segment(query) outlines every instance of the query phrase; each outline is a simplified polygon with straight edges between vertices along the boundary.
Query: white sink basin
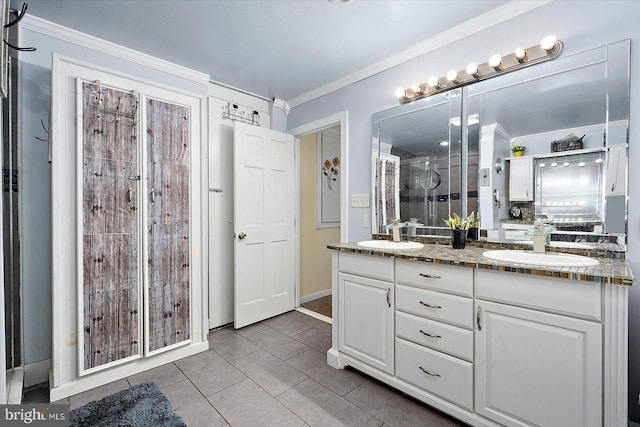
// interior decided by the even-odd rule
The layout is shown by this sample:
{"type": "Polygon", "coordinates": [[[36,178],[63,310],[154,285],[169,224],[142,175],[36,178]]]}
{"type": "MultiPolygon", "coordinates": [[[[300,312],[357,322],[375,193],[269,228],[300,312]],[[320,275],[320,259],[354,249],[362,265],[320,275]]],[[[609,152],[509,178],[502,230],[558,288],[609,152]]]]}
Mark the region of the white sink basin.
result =
{"type": "Polygon", "coordinates": [[[357,245],[364,247],[378,249],[405,250],[410,249],[419,249],[423,247],[423,244],[419,243],[420,242],[406,241],[397,242],[386,240],[369,240],[357,242],[357,245]]]}
{"type": "Polygon", "coordinates": [[[538,253],[530,251],[518,250],[492,250],[483,252],[484,257],[495,260],[523,264],[528,264],[546,266],[569,266],[578,267],[595,266],[600,263],[596,260],[588,257],[570,254],[558,253],[538,253]]]}

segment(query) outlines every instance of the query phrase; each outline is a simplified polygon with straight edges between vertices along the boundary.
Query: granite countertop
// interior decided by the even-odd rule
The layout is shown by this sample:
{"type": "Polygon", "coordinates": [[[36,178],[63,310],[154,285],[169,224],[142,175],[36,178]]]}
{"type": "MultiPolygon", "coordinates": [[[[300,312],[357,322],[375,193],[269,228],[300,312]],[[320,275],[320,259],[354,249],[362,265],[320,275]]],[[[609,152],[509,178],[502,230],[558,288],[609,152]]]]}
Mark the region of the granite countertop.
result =
{"type": "Polygon", "coordinates": [[[625,258],[616,257],[590,256],[599,261],[599,265],[587,267],[565,267],[545,266],[515,263],[492,260],[482,256],[483,252],[490,248],[469,244],[464,249],[453,249],[450,245],[438,244],[424,244],[423,249],[407,250],[397,250],[375,249],[359,246],[355,243],[335,243],[327,246],[329,249],[362,254],[389,257],[473,268],[480,268],[498,271],[572,280],[589,281],[603,284],[634,285],[634,276],[625,258]]]}

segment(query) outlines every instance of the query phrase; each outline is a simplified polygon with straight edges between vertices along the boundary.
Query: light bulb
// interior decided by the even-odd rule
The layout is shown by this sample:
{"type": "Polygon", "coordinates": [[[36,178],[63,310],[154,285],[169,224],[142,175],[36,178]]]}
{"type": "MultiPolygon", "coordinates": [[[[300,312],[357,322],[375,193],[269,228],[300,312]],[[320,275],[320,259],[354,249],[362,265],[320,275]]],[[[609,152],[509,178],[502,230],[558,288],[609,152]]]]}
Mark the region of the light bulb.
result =
{"type": "Polygon", "coordinates": [[[563,167],[569,167],[570,165],[571,164],[567,161],[566,160],[563,164],[563,167]]]}
{"type": "Polygon", "coordinates": [[[602,163],[603,161],[603,159],[601,158],[599,158],[595,160],[595,163],[602,163]]]}
{"type": "Polygon", "coordinates": [[[554,160],[551,164],[552,167],[556,167],[557,166],[557,162],[554,160]]]}
{"type": "Polygon", "coordinates": [[[553,50],[555,46],[556,42],[556,37],[551,35],[546,37],[542,40],[542,41],[540,45],[545,51],[549,52],[553,50]]]}
{"type": "Polygon", "coordinates": [[[458,72],[455,70],[451,70],[447,73],[446,77],[448,81],[453,82],[457,82],[458,78],[458,72]]]}
{"type": "Polygon", "coordinates": [[[395,96],[398,98],[405,97],[405,90],[402,88],[397,88],[395,92],[395,96]]]}
{"type": "Polygon", "coordinates": [[[587,164],[583,161],[580,161],[578,164],[579,167],[583,167],[587,164]]]}
{"type": "Polygon", "coordinates": [[[438,88],[439,86],[439,81],[437,77],[435,76],[433,76],[429,78],[428,83],[427,83],[429,87],[434,88],[438,88]]]}
{"type": "Polygon", "coordinates": [[[499,55],[494,55],[490,57],[489,61],[489,65],[495,69],[498,71],[501,65],[501,56],[499,55]]]}
{"type": "Polygon", "coordinates": [[[466,70],[467,74],[472,75],[470,76],[477,77],[478,75],[478,67],[476,63],[470,63],[466,68],[466,70]]]}
{"type": "Polygon", "coordinates": [[[449,145],[448,141],[443,141],[439,143],[441,144],[439,145],[443,146],[447,146],[449,145]]]}
{"type": "Polygon", "coordinates": [[[515,56],[517,60],[521,63],[525,61],[527,56],[527,54],[523,48],[519,47],[515,50],[515,56]]]}
{"type": "Polygon", "coordinates": [[[543,163],[539,163],[539,167],[543,168],[547,165],[546,164],[542,162],[543,163]]]}
{"type": "Polygon", "coordinates": [[[411,86],[411,90],[416,94],[421,94],[422,92],[422,87],[420,85],[414,84],[412,85],[411,86]]]}

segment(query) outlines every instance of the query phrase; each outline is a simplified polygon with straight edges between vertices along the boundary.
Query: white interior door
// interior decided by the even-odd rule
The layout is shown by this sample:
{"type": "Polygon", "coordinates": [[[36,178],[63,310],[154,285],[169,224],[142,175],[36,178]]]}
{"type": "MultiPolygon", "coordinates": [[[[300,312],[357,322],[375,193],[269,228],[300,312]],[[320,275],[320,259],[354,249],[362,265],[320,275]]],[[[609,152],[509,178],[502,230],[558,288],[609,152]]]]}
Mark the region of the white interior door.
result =
{"type": "Polygon", "coordinates": [[[293,309],[295,302],[294,289],[295,285],[294,216],[295,209],[294,162],[294,136],[237,122],[234,127],[234,219],[235,229],[234,302],[235,308],[234,327],[239,328],[293,309]]]}

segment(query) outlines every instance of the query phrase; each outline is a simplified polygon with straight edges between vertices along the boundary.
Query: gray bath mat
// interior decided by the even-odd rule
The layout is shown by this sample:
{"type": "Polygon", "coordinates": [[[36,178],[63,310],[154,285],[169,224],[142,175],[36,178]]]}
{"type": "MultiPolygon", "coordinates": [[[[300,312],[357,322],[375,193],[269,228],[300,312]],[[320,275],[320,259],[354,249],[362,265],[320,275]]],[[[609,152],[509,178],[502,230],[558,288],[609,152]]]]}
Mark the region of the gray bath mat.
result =
{"type": "Polygon", "coordinates": [[[186,425],[174,411],[170,403],[155,383],[149,382],[133,386],[128,389],[89,403],[70,412],[70,427],[107,427],[116,426],[139,427],[182,427],[186,425]]]}

